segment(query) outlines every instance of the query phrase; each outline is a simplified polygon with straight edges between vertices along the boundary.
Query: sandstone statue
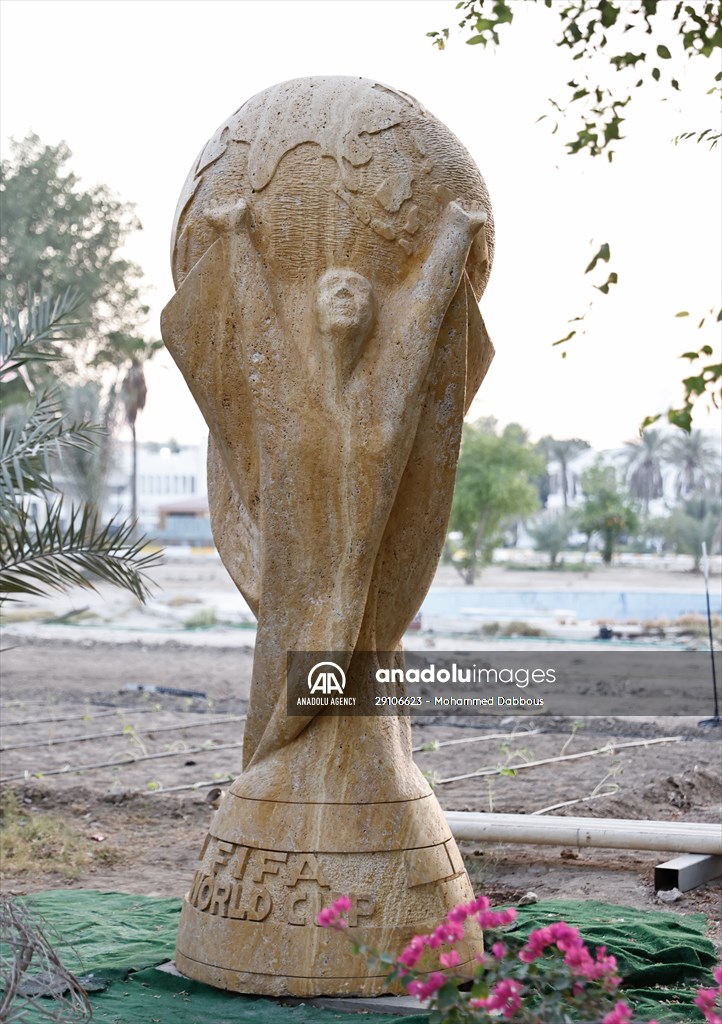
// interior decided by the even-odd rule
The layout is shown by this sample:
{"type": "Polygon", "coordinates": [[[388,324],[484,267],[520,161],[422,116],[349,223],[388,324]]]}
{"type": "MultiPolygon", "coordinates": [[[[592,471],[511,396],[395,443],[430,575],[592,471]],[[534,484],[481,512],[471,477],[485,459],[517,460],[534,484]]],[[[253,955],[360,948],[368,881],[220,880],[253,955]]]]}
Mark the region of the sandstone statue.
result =
{"type": "MultiPolygon", "coordinates": [[[[258,628],[241,772],[214,817],[180,920],[177,967],[190,977],[242,992],[295,995],[376,993],[384,982],[353,955],[342,934],[317,928],[316,914],[342,892],[353,898],[349,924],[381,949],[400,949],[412,934],[429,928],[472,890],[437,800],[412,760],[408,717],[288,714],[289,693],[300,692],[319,653],[328,652],[357,689],[398,696],[401,684],[373,684],[375,668],[402,665],[402,638],[431,583],[446,534],[462,420],[494,354],[477,307],[489,275],[495,237],[488,193],[476,166],[453,134],[411,97],[379,83],[359,78],[321,77],[284,82],[252,98],[227,120],[204,147],[183,188],[173,232],[172,259],[176,294],[163,312],[162,334],[209,426],[209,497],[214,536],[223,562],[257,618],[258,628]]],[[[480,947],[481,937],[469,943],[469,959],[480,947]]]]}

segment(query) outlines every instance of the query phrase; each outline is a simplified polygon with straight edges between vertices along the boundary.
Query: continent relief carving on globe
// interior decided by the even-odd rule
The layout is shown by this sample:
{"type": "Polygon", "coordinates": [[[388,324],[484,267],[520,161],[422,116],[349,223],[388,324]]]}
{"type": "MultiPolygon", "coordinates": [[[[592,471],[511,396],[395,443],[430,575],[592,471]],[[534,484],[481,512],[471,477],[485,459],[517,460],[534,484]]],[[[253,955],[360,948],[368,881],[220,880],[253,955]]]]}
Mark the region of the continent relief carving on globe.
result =
{"type": "MultiPolygon", "coordinates": [[[[283,82],[246,101],[205,144],[183,188],[173,229],[172,262],[176,292],[162,315],[162,336],[209,425],[209,500],[214,537],[223,563],[258,620],[253,672],[241,771],[218,808],[181,916],[176,964],[184,974],[221,987],[270,995],[369,994],[383,991],[383,977],[361,967],[342,934],[316,927],[314,915],[340,892],[352,896],[352,915],[372,946],[399,950],[411,936],[473,894],[456,846],[431,788],[412,761],[409,718],[287,715],[287,694],[302,691],[317,652],[344,652],[335,658],[352,687],[403,661],[402,639],[433,578],[446,534],[463,418],[494,354],[477,305],[488,280],[494,249],[493,219],[487,189],[471,157],[451,132],[409,95],[364,78],[319,77],[283,82]],[[293,673],[287,673],[287,653],[295,652],[293,673]]],[[[468,939],[468,960],[481,948],[481,935],[468,939]]],[[[399,683],[378,684],[380,694],[400,694],[399,683]]]]}

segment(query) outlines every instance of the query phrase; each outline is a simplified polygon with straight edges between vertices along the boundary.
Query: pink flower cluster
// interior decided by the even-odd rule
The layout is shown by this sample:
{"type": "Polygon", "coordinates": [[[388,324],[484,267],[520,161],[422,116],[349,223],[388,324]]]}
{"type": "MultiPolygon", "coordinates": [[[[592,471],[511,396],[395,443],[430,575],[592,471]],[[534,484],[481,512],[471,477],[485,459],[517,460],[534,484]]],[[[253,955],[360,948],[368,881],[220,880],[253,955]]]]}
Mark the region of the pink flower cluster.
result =
{"type": "Polygon", "coordinates": [[[469,1005],[474,1008],[500,1011],[505,1019],[510,1020],[521,1006],[521,999],[522,985],[517,981],[510,979],[502,979],[492,989],[489,996],[470,1000],[469,1005]]]}
{"type": "MultiPolygon", "coordinates": [[[[430,935],[416,935],[397,959],[403,973],[416,967],[425,950],[438,950],[443,945],[451,946],[463,939],[466,919],[474,918],[482,928],[498,927],[512,922],[517,915],[514,909],[498,912],[489,911],[490,903],[487,897],[481,896],[468,903],[455,907],[435,930],[430,935]]],[[[448,980],[440,971],[432,971],[425,980],[414,979],[406,984],[408,993],[422,1000],[429,998],[448,980]]],[[[441,952],[438,957],[440,966],[447,969],[454,968],[462,962],[457,949],[451,949],[447,952],[441,952]]],[[[507,995],[516,997],[515,992],[507,995]]]]}
{"type": "Polygon", "coordinates": [[[431,972],[425,982],[415,979],[408,983],[406,987],[409,994],[421,1000],[429,999],[444,983],[447,979],[441,972],[431,972]]]}
{"type": "MultiPolygon", "coordinates": [[[[620,979],[616,973],[617,963],[615,956],[607,955],[605,946],[596,947],[596,957],[591,957],[577,929],[563,922],[556,922],[551,925],[538,929],[531,933],[526,944],[519,954],[519,958],[526,963],[531,963],[542,955],[547,947],[554,945],[564,954],[564,960],[573,973],[590,981],[602,983],[602,988],[606,991],[611,991],[620,983],[620,979]]],[[[624,1024],[624,1018],[610,1020],[610,1024],[624,1024]]],[[[621,1007],[626,1004],[616,1004],[621,1007]]]]}
{"type": "Polygon", "coordinates": [[[717,983],[717,988],[700,988],[695,998],[695,1004],[702,1012],[706,1020],[707,1024],[722,1024],[722,965],[717,967],[713,973],[714,978],[717,983]]]}
{"type": "MultiPolygon", "coordinates": [[[[613,1010],[603,1018],[602,1024],[628,1024],[632,1019],[632,1011],[628,1004],[620,1001],[616,1003],[613,1010]]],[[[650,1020],[647,1024],[657,1024],[655,1020],[650,1020]]]]}
{"type": "MultiPolygon", "coordinates": [[[[563,922],[557,922],[532,932],[517,957],[528,965],[543,956],[548,947],[555,946],[564,956],[564,962],[578,979],[571,987],[572,994],[577,997],[583,993],[588,982],[599,983],[602,992],[612,993],[620,983],[615,956],[607,954],[605,946],[597,947],[594,956],[589,953],[577,929],[563,922]]],[[[452,947],[463,938],[466,920],[473,919],[485,930],[498,928],[514,921],[518,913],[512,908],[501,911],[491,911],[488,897],[480,896],[470,902],[456,906],[430,935],[415,935],[398,958],[398,974],[407,975],[416,967],[426,950],[439,950],[444,945],[452,947]]],[[[507,1020],[512,1020],[521,1007],[525,994],[523,984],[511,978],[501,978],[491,988],[487,997],[469,999],[469,1007],[498,1013],[507,1020]]],[[[722,966],[718,966],[713,973],[717,988],[698,989],[694,1002],[704,1015],[707,1024],[722,1024],[722,966]]],[[[405,982],[408,993],[422,1001],[430,998],[450,980],[441,970],[433,970],[423,979],[418,977],[405,982]]],[[[318,914],[317,922],[320,927],[342,930],[348,925],[344,916],[351,908],[351,899],[344,895],[318,914]]],[[[633,1011],[626,1002],[619,1001],[603,1019],[602,1024],[631,1024],[633,1011]]],[[[461,957],[455,948],[438,953],[439,967],[448,970],[460,965],[461,957]]],[[[491,946],[492,957],[499,963],[510,955],[505,943],[498,941],[491,946]]],[[[480,955],[478,960],[489,968],[491,961],[480,955]]]]}
{"type": "Polygon", "coordinates": [[[332,928],[336,930],[342,930],[348,925],[342,915],[351,909],[351,901],[348,896],[342,895],[328,908],[324,908],[317,916],[317,924],[322,927],[327,928],[332,928]]]}
{"type": "MultiPolygon", "coordinates": [[[[461,904],[453,909],[431,935],[416,935],[398,958],[398,962],[405,968],[414,968],[426,949],[437,949],[444,944],[451,945],[463,939],[465,922],[469,918],[474,918],[483,929],[494,928],[510,923],[516,918],[516,909],[495,912],[489,910],[490,903],[488,897],[480,896],[466,904],[461,904]]],[[[461,962],[458,953],[453,949],[450,953],[440,954],[439,961],[444,968],[456,966],[461,962]]]]}

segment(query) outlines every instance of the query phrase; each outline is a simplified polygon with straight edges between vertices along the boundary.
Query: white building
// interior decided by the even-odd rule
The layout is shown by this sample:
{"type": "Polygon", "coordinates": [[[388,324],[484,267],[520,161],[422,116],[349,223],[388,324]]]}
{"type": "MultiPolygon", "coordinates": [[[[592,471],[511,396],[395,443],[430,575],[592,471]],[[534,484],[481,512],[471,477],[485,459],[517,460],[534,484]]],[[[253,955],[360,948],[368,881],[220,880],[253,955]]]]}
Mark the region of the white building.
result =
{"type": "MultiPolygon", "coordinates": [[[[167,542],[211,542],[208,515],[206,465],[206,444],[175,446],[146,442],[137,445],[137,498],[138,520],[141,531],[167,542]],[[196,523],[187,523],[191,518],[196,523]]],[[[132,446],[130,442],[120,442],[117,447],[116,464],[108,479],[105,513],[108,517],[117,515],[121,518],[129,516],[131,511],[132,446]]]]}

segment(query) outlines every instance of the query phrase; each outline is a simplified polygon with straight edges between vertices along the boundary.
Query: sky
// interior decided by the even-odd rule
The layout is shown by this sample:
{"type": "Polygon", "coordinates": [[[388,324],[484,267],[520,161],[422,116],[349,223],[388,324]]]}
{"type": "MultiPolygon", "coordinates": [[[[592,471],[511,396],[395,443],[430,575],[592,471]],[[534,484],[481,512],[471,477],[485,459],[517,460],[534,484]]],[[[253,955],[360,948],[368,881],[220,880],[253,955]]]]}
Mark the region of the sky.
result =
{"type": "MultiPolygon", "coordinates": [[[[425,33],[458,23],[454,0],[261,0],[101,0],[3,0],[0,9],[0,134],[5,157],[8,139],[34,131],[49,145],[65,139],[74,154],[69,165],[87,187],[101,182],[135,205],[144,229],[128,240],[124,253],[142,266],[151,314],[143,332],[158,338],[160,312],[173,293],[169,264],[169,238],[177,198],[193,159],[217,127],[249,97],[282,80],[318,74],[359,75],[384,82],[411,94],[454,131],[475,159],[489,187],[496,221],[497,248],[492,275],[480,307],[497,354],[469,415],[521,423],[532,436],[582,437],[599,450],[636,438],[642,418],[680,402],[687,363],[679,355],[706,342],[717,344],[717,332],[695,326],[718,300],[721,263],[720,151],[692,142],[672,144],[678,133],[717,125],[719,97],[705,95],[716,69],[700,58],[675,68],[682,92],[640,89],[622,131],[627,137],[610,165],[604,158],[568,157],[564,144],[575,133],[570,122],[552,134],[549,98],[563,98],[571,71],[563,52],[554,46],[559,21],[543,7],[517,0],[515,22],[497,51],[466,45],[455,27],[444,53],[434,48],[425,33]],[[602,242],[609,242],[619,283],[605,298],[582,271],[602,242]],[[562,347],[551,344],[571,331],[570,320],[586,311],[585,333],[562,347]]],[[[136,424],[140,440],[199,442],[207,431],[179,372],[166,352],[147,367],[148,401],[136,424]]],[[[701,412],[694,424],[708,429],[718,422],[701,412]]]]}

